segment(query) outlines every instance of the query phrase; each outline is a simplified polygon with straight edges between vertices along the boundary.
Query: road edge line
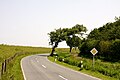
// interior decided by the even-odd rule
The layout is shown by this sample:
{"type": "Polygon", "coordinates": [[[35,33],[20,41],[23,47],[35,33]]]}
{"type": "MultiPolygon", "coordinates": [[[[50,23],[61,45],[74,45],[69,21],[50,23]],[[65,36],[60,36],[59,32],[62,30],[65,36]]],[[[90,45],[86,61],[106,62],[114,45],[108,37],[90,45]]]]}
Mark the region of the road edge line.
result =
{"type": "Polygon", "coordinates": [[[77,71],[72,69],[61,65],[51,61],[46,57],[46,59],[50,62],[55,64],[66,69],[68,69],[72,71],[76,72],[80,74],[82,74],[89,77],[100,80],[103,80],[101,79],[90,75],[77,71]]]}
{"type": "Polygon", "coordinates": [[[22,72],[24,79],[25,80],[27,80],[25,76],[25,75],[22,64],[23,58],[20,63],[22,71],[22,72]]]}

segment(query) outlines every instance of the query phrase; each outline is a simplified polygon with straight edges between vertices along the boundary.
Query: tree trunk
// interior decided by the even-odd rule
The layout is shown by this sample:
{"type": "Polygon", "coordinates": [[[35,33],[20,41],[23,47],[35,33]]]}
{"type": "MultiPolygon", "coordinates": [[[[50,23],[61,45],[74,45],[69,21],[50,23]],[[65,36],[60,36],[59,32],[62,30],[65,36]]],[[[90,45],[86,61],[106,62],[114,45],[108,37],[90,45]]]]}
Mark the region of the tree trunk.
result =
{"type": "Polygon", "coordinates": [[[55,50],[55,46],[53,46],[52,51],[50,55],[51,56],[53,56],[53,54],[55,50]]]}
{"type": "Polygon", "coordinates": [[[55,55],[54,54],[55,49],[58,45],[59,42],[55,42],[55,44],[52,48],[52,51],[50,55],[51,56],[55,55]]]}
{"type": "Polygon", "coordinates": [[[70,54],[72,50],[72,47],[70,47],[70,54]]]}

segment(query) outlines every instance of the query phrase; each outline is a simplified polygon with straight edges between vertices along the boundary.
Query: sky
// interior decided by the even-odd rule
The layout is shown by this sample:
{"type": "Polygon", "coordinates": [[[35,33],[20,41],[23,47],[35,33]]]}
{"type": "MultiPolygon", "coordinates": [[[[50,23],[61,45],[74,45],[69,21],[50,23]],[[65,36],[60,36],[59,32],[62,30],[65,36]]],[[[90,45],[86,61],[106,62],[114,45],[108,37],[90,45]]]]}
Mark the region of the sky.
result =
{"type": "MultiPolygon", "coordinates": [[[[118,18],[120,15],[120,8],[119,3],[120,5],[120,0],[0,0],[0,44],[16,45],[29,46],[46,47],[50,47],[49,42],[49,38],[48,33],[57,29],[61,27],[62,28],[70,28],[77,24],[82,24],[87,27],[88,31],[89,32],[95,28],[101,27],[108,22],[113,22],[116,15],[118,18]]],[[[59,44],[59,47],[66,47],[68,46],[64,42],[59,44]]]]}

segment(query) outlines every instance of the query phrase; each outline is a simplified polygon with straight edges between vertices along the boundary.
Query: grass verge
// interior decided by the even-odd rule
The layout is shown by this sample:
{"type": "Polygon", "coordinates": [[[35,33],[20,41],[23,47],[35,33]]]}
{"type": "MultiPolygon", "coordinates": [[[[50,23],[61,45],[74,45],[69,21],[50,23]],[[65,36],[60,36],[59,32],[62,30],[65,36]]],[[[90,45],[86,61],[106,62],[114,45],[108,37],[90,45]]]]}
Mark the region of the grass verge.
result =
{"type": "MultiPolygon", "coordinates": [[[[8,45],[0,44],[0,70],[2,69],[2,65],[1,65],[4,61],[9,59],[14,56],[16,53],[21,53],[19,54],[13,58],[11,58],[13,59],[9,61],[11,62],[7,63],[6,73],[5,71],[4,74],[1,76],[0,74],[0,80],[24,80],[22,74],[21,69],[20,62],[23,57],[35,54],[46,53],[50,53],[51,49],[49,48],[41,47],[37,47],[23,46],[18,46],[8,45]]],[[[1,74],[1,71],[0,72],[1,74]]]]}
{"type": "Polygon", "coordinates": [[[63,62],[61,62],[57,60],[56,62],[54,61],[54,57],[50,57],[49,55],[48,59],[51,61],[56,63],[69,68],[74,70],[79,71],[83,73],[93,76],[99,78],[103,80],[118,80],[115,78],[109,77],[97,72],[83,69],[83,70],[80,71],[80,68],[79,67],[70,65],[63,62]]]}
{"type": "MultiPolygon", "coordinates": [[[[34,55],[36,55],[34,53],[30,53],[28,54],[23,54],[16,57],[7,65],[7,72],[5,72],[1,79],[2,80],[24,80],[21,68],[21,66],[20,62],[22,58],[27,56],[34,55]]],[[[38,54],[37,52],[36,54],[38,54]]],[[[40,53],[39,52],[39,54],[40,54],[40,53]]]]}

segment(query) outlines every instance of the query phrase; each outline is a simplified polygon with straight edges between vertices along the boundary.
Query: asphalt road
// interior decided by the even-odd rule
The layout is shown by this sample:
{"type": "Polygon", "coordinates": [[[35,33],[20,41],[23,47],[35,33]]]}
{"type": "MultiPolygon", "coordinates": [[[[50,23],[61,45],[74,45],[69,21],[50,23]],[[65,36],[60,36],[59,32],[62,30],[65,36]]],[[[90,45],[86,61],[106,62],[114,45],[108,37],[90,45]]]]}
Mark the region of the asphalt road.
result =
{"type": "Polygon", "coordinates": [[[47,58],[47,55],[49,54],[38,54],[40,55],[35,55],[26,57],[21,60],[21,66],[24,77],[24,80],[99,80],[98,78],[92,77],[82,73],[69,69],[54,63],[49,61],[47,58]]]}

